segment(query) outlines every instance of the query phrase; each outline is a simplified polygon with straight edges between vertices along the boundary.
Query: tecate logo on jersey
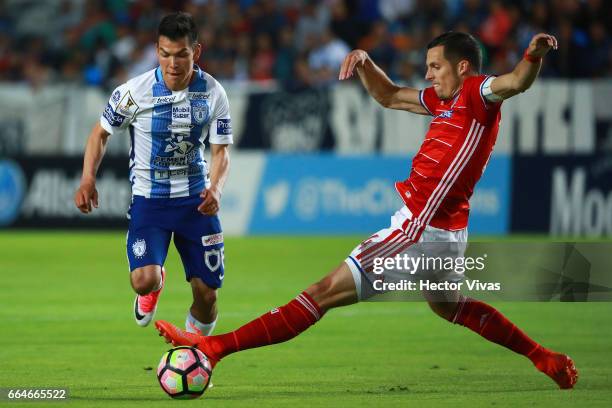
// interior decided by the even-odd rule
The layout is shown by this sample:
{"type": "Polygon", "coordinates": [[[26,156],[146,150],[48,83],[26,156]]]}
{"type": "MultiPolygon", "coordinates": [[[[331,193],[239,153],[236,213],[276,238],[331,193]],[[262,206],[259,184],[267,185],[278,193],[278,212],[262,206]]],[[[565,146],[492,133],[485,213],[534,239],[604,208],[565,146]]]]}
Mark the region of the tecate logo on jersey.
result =
{"type": "Polygon", "coordinates": [[[210,98],[210,92],[189,92],[188,94],[188,98],[191,100],[206,100],[210,98]]]}
{"type": "Polygon", "coordinates": [[[156,105],[173,103],[177,97],[176,95],[172,95],[168,96],[156,97],[153,99],[153,104],[156,105]]]}

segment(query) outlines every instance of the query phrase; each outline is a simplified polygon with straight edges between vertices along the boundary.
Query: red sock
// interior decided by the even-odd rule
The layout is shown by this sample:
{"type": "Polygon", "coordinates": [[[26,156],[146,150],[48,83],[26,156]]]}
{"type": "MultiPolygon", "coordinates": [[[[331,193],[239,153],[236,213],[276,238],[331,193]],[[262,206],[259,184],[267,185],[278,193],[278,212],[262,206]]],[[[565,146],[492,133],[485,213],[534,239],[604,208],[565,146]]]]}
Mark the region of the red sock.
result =
{"type": "Polygon", "coordinates": [[[534,341],[503,315],[493,307],[485,303],[470,298],[464,297],[458,307],[453,323],[462,325],[470,329],[490,341],[501,345],[515,352],[523,355],[527,357],[535,364],[541,359],[547,350],[534,341]]]}
{"type": "Polygon", "coordinates": [[[239,351],[283,342],[292,339],[318,321],[323,315],[318,305],[305,291],[284,306],[274,309],[234,331],[223,335],[212,336],[206,337],[206,346],[211,349],[219,360],[229,354],[239,351]]]}

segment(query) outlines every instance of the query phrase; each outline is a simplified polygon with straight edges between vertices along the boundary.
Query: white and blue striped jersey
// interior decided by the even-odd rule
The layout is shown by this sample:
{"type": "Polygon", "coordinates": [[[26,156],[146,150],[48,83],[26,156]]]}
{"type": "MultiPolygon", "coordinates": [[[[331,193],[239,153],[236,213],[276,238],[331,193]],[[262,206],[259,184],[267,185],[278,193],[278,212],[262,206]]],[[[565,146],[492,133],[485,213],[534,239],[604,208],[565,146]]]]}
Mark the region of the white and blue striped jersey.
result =
{"type": "Polygon", "coordinates": [[[228,99],[224,88],[211,76],[194,65],[195,78],[186,90],[172,91],[166,87],[159,67],[132,79],[114,90],[100,120],[102,127],[111,134],[121,129],[129,129],[131,141],[130,158],[130,181],[132,185],[132,194],[152,198],[167,198],[182,197],[199,194],[209,185],[208,166],[203,157],[204,141],[208,135],[210,144],[233,144],[233,139],[228,99]]]}

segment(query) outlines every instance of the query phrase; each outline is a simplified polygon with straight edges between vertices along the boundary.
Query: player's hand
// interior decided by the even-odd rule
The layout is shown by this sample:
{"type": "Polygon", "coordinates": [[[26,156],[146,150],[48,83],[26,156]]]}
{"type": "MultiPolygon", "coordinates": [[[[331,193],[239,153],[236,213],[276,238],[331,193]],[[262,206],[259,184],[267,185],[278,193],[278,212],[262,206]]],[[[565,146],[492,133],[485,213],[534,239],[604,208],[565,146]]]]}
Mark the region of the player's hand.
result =
{"type": "Polygon", "coordinates": [[[91,212],[93,208],[98,208],[98,193],[95,187],[95,181],[82,181],[80,186],[76,192],[74,197],[74,201],[76,206],[81,212],[86,214],[91,212]]]}
{"type": "Polygon", "coordinates": [[[354,71],[357,66],[363,66],[368,58],[368,54],[364,51],[359,49],[357,49],[350,52],[345,58],[341,66],[339,74],[339,80],[344,80],[348,79],[353,76],[354,71]]]}
{"type": "Polygon", "coordinates": [[[199,195],[204,201],[197,207],[198,211],[206,215],[212,216],[216,214],[219,210],[220,206],[221,193],[216,187],[212,187],[208,189],[206,189],[199,195]]]}
{"type": "Polygon", "coordinates": [[[556,50],[558,47],[557,39],[553,36],[545,33],[539,33],[533,37],[526,51],[528,55],[539,58],[544,57],[548,52],[551,48],[556,50]]]}

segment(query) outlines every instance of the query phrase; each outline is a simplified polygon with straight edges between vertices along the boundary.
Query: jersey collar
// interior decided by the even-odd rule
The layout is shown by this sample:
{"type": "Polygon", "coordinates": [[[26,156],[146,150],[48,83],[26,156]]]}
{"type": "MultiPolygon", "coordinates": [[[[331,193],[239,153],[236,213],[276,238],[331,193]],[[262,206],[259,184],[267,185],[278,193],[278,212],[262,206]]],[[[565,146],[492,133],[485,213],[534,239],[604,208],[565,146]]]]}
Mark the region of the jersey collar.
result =
{"type": "MultiPolygon", "coordinates": [[[[190,81],[190,86],[195,83],[199,80],[204,80],[204,71],[196,64],[194,64],[193,67],[194,75],[191,82],[190,81]]],[[[156,81],[161,83],[165,85],[163,78],[163,74],[161,68],[161,66],[158,66],[155,71],[155,75],[156,81]]]]}

